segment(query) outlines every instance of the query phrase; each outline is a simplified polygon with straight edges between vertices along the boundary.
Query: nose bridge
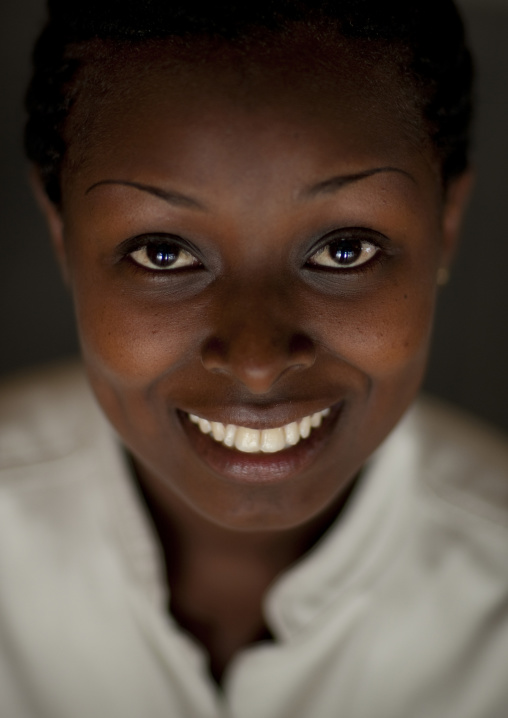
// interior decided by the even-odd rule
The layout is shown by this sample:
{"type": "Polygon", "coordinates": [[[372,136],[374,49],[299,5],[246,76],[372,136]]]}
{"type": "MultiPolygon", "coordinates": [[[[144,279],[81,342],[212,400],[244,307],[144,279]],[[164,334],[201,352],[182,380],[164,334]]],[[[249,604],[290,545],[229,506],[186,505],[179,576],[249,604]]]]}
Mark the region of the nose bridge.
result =
{"type": "Polygon", "coordinates": [[[217,309],[215,326],[202,346],[202,364],[209,371],[227,375],[240,382],[253,394],[268,393],[276,382],[289,370],[303,369],[312,365],[315,359],[315,348],[313,342],[298,326],[297,318],[289,297],[277,281],[263,282],[251,278],[243,281],[234,291],[226,292],[222,301],[217,309]]]}

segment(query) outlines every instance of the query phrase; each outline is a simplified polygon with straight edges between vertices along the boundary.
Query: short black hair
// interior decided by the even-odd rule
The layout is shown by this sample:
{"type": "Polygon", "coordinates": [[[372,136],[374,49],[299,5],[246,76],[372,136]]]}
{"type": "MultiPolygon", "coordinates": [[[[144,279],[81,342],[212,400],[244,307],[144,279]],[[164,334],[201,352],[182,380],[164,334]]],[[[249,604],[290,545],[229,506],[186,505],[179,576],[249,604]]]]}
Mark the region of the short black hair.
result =
{"type": "Polygon", "coordinates": [[[228,43],[241,43],[254,35],[280,33],[301,22],[332,28],[341,38],[363,40],[400,58],[405,58],[403,70],[419,99],[423,120],[440,162],[444,185],[467,169],[470,142],[473,72],[471,54],[467,46],[463,22],[452,0],[224,0],[206,3],[196,0],[48,0],[48,21],[36,44],[33,55],[33,74],[26,98],[28,117],[25,132],[25,147],[27,155],[37,168],[49,198],[58,205],[61,201],[60,172],[66,149],[63,133],[66,120],[76,95],[73,80],[89,54],[78,49],[89,47],[92,41],[103,40],[124,46],[168,38],[182,38],[189,42],[198,38],[209,38],[228,43]]]}

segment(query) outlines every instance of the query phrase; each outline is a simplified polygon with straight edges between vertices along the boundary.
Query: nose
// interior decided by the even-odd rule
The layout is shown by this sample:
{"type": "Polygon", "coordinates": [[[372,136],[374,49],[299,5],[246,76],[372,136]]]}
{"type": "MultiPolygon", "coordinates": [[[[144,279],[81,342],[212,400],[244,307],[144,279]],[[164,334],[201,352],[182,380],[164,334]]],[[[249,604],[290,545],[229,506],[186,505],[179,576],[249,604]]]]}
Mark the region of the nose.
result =
{"type": "Polygon", "coordinates": [[[202,363],[206,370],[214,373],[227,375],[243,384],[252,394],[258,395],[267,394],[281,377],[291,371],[302,370],[313,366],[316,356],[315,344],[306,334],[282,323],[272,320],[268,313],[261,313],[258,306],[258,311],[251,312],[252,316],[231,322],[225,322],[217,332],[207,338],[202,347],[202,363]]]}

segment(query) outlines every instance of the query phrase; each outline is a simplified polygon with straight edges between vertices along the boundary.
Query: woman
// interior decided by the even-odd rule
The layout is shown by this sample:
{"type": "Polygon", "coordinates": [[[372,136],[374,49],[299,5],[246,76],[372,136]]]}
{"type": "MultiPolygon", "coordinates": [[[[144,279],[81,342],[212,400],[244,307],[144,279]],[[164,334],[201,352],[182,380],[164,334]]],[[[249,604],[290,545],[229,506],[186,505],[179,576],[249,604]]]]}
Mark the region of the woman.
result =
{"type": "Polygon", "coordinates": [[[27,150],[61,267],[74,299],[86,375],[116,438],[93,402],[79,367],[25,380],[3,392],[5,452],[2,486],[0,623],[4,637],[0,694],[9,716],[300,716],[497,718],[508,706],[504,666],[508,655],[508,572],[505,559],[507,449],[476,427],[429,404],[414,402],[424,374],[438,286],[446,280],[470,186],[467,152],[472,68],[460,21],[452,3],[281,2],[200,8],[197,4],[50,2],[50,21],[38,44],[28,104],[27,150]]]}

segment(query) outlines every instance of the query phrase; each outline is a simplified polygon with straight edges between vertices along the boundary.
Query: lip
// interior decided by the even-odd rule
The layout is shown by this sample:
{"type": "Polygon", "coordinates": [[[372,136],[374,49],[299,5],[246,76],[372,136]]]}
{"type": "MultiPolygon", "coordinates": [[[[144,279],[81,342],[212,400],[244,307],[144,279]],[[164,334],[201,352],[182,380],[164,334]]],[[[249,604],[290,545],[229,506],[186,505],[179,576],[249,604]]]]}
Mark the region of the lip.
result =
{"type": "MultiPolygon", "coordinates": [[[[340,417],[344,402],[340,402],[330,407],[330,414],[324,418],[320,427],[314,428],[308,438],[300,440],[296,445],[272,454],[241,452],[233,448],[226,447],[209,436],[202,433],[196,425],[190,421],[188,414],[181,411],[177,412],[184,431],[194,451],[202,462],[217,475],[226,480],[231,480],[236,483],[253,484],[270,484],[290,480],[311,465],[326,443],[340,417]]],[[[270,428],[266,420],[261,424],[261,420],[257,427],[252,420],[242,425],[258,428],[270,428]]],[[[271,426],[277,425],[270,422],[271,426]]]]}
{"type": "Polygon", "coordinates": [[[225,425],[232,424],[243,427],[260,430],[278,428],[291,423],[300,421],[305,416],[310,416],[314,413],[329,409],[332,414],[340,402],[333,405],[313,402],[299,402],[297,406],[305,406],[305,410],[300,410],[300,414],[295,414],[295,405],[292,401],[284,404],[275,404],[263,407],[241,406],[229,407],[226,412],[223,408],[217,412],[205,410],[183,409],[177,410],[181,414],[193,414],[210,422],[219,422],[225,425]]]}

